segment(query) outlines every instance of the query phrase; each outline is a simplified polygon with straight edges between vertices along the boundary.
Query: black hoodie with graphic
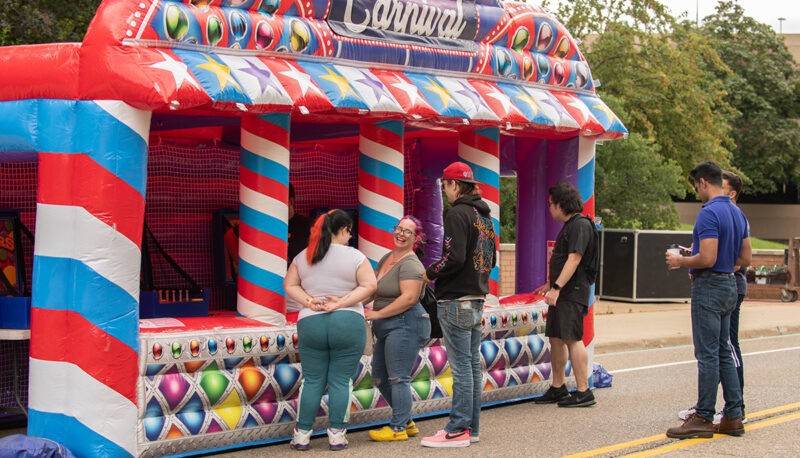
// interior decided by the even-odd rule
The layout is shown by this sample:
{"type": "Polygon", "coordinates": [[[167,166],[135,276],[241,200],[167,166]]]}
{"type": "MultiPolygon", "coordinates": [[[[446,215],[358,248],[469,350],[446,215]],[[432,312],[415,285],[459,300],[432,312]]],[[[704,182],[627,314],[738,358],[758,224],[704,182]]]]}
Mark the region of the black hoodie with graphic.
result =
{"type": "Polygon", "coordinates": [[[477,193],[457,198],[445,219],[442,258],[426,270],[429,280],[435,280],[435,293],[437,300],[452,300],[471,295],[484,295],[489,293],[489,275],[496,262],[496,237],[488,206],[477,193]]]}

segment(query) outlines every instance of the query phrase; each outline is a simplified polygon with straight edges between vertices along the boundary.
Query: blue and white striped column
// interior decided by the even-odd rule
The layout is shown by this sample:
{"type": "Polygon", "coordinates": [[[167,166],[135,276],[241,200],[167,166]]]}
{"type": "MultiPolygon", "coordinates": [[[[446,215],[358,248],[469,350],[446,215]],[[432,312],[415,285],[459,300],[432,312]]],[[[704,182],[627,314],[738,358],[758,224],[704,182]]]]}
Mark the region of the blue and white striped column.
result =
{"type": "Polygon", "coordinates": [[[490,274],[490,294],[497,297],[499,293],[499,247],[500,221],[499,190],[500,186],[499,137],[499,129],[492,127],[462,132],[459,138],[458,149],[459,159],[470,166],[476,181],[480,182],[479,186],[483,200],[489,205],[491,217],[494,226],[496,250],[495,254],[497,262],[490,274]]]}
{"type": "MultiPolygon", "coordinates": [[[[578,148],[577,188],[584,200],[582,213],[594,219],[595,215],[595,151],[596,141],[592,138],[580,137],[578,148]]],[[[584,320],[584,331],[583,342],[587,349],[589,364],[590,384],[593,380],[592,374],[595,334],[594,323],[595,284],[590,287],[589,311],[584,320]]]]}
{"type": "Polygon", "coordinates": [[[39,154],[37,211],[33,277],[29,388],[28,435],[51,439],[66,446],[77,456],[132,456],[137,454],[138,313],[142,231],[144,216],[148,142],[151,112],[138,110],[120,101],[82,101],[39,100],[4,103],[0,107],[0,125],[22,138],[39,154]]]}
{"type": "Polygon", "coordinates": [[[359,150],[359,212],[358,247],[367,257],[374,268],[382,256],[394,248],[393,229],[404,215],[404,160],[403,145],[404,125],[402,121],[391,120],[373,123],[362,124],[360,129],[359,150]]]}
{"type": "Polygon", "coordinates": [[[240,315],[277,325],[285,324],[286,303],[283,282],[287,269],[288,227],[288,197],[290,154],[289,149],[290,114],[274,113],[253,117],[243,118],[241,132],[239,262],[237,311],[240,315]]]}

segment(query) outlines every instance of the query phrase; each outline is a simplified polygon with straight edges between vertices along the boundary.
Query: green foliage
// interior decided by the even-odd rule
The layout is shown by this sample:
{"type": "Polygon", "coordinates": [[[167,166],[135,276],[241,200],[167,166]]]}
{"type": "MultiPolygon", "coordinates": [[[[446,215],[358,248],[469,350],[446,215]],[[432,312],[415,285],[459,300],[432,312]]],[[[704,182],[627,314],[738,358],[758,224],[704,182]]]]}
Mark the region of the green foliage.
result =
{"type": "MultiPolygon", "coordinates": [[[[612,109],[627,112],[627,119],[623,119],[629,131],[638,133],[658,146],[658,153],[678,164],[686,174],[701,160],[712,159],[727,167],[730,155],[729,122],[736,113],[725,100],[724,86],[714,75],[725,74],[727,68],[705,38],[687,25],[677,23],[656,0],[577,0],[562,3],[558,15],[569,29],[587,39],[583,51],[595,77],[602,82],[598,92],[602,97],[617,96],[617,103],[612,109]]],[[[680,178],[688,190],[688,181],[684,175],[680,178]]]]}
{"type": "Polygon", "coordinates": [[[598,93],[632,133],[628,139],[605,143],[597,148],[596,189],[596,212],[605,227],[648,229],[674,229],[678,223],[678,215],[672,200],[672,196],[683,197],[689,189],[688,172],[701,160],[712,159],[729,168],[732,144],[729,125],[737,114],[726,99],[725,87],[719,76],[731,73],[704,36],[689,25],[676,22],[660,2],[653,0],[575,0],[560,3],[556,15],[574,35],[583,40],[582,49],[596,79],[602,81],[598,93]]]}
{"type": "Polygon", "coordinates": [[[516,239],[516,224],[517,202],[517,177],[500,177],[500,241],[503,243],[514,243],[516,239]]]}
{"type": "Polygon", "coordinates": [[[780,185],[791,182],[800,182],[800,127],[796,120],[800,115],[800,72],[784,42],[770,27],[744,15],[742,7],[733,2],[720,2],[714,15],[705,18],[702,32],[710,41],[731,72],[714,73],[725,86],[727,102],[738,110],[740,116],[732,121],[731,135],[735,143],[733,150],[733,165],[752,181],[752,190],[758,192],[774,192],[780,185]]]}
{"type": "Polygon", "coordinates": [[[21,0],[2,0],[0,4],[0,45],[11,45],[58,42],[74,42],[81,41],[99,5],[102,0],[39,0],[35,1],[21,0]]]}
{"type": "Polygon", "coordinates": [[[627,139],[605,143],[597,147],[596,164],[596,215],[602,218],[602,226],[614,228],[649,229],[674,229],[678,227],[678,214],[670,198],[671,195],[683,196],[686,190],[681,184],[682,170],[674,161],[665,159],[659,154],[657,145],[636,133],[632,133],[627,139]]]}

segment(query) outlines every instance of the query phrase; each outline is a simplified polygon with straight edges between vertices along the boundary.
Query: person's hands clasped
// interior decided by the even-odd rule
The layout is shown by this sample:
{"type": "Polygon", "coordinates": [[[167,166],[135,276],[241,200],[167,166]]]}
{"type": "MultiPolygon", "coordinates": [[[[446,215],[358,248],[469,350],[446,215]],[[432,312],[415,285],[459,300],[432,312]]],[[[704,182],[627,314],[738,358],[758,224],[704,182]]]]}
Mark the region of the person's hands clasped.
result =
{"type": "Polygon", "coordinates": [[[317,298],[313,298],[307,302],[306,306],[309,308],[314,311],[324,311],[326,303],[323,301],[317,298]]]}
{"type": "Polygon", "coordinates": [[[333,311],[343,306],[343,304],[340,297],[332,296],[326,296],[326,301],[325,301],[323,310],[328,312],[333,311]]]}

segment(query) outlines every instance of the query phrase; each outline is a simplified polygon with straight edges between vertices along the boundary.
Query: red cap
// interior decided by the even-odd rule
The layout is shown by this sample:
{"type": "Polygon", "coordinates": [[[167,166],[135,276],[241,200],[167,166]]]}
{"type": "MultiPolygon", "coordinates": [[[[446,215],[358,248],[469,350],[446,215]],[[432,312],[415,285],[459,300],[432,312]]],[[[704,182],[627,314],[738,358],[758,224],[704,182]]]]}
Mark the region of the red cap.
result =
{"type": "Polygon", "coordinates": [[[455,162],[444,168],[442,180],[456,180],[471,183],[479,183],[474,178],[472,170],[468,165],[462,162],[455,162]]]}

